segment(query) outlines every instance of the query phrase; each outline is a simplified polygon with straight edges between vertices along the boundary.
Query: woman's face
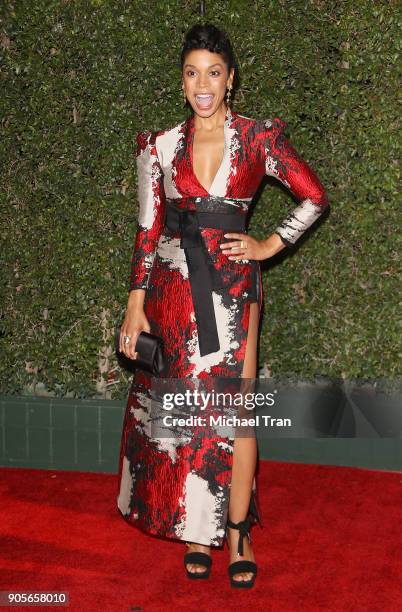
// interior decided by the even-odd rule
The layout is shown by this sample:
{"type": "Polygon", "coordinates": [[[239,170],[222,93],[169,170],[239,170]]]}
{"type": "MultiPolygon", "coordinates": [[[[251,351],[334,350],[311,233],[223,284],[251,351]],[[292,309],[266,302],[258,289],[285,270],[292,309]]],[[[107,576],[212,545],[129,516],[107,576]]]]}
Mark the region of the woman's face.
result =
{"type": "Polygon", "coordinates": [[[229,76],[227,66],[220,54],[211,52],[204,49],[198,49],[187,52],[184,63],[182,74],[184,91],[190,104],[195,112],[203,117],[208,117],[215,113],[221,105],[226,93],[226,89],[232,85],[234,73],[233,67],[229,76]]]}

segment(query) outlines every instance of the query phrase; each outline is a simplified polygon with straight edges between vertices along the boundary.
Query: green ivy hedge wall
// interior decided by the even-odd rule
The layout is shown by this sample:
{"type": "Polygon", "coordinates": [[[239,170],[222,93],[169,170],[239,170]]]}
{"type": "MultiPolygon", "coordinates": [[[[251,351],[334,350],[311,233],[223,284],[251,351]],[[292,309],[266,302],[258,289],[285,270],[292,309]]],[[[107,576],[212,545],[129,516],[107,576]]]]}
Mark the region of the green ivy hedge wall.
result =
{"type": "MultiPolygon", "coordinates": [[[[127,303],[129,270],[137,219],[135,137],[137,131],[170,127],[188,117],[189,109],[183,106],[179,57],[184,32],[199,20],[198,2],[176,1],[37,0],[33,3],[4,1],[1,8],[1,198],[2,224],[1,265],[0,392],[10,394],[41,390],[60,396],[124,398],[130,375],[118,367],[113,351],[113,326],[127,303]]],[[[265,304],[258,362],[265,375],[394,378],[398,375],[398,280],[397,134],[400,130],[397,109],[398,14],[396,1],[278,0],[246,2],[221,0],[207,2],[205,19],[229,31],[240,67],[241,86],[232,104],[235,111],[250,117],[270,118],[278,116],[287,122],[287,136],[317,172],[328,191],[331,212],[295,245],[263,263],[265,304]]],[[[268,178],[260,188],[249,232],[260,239],[268,236],[296,203],[279,182],[268,178]]]]}

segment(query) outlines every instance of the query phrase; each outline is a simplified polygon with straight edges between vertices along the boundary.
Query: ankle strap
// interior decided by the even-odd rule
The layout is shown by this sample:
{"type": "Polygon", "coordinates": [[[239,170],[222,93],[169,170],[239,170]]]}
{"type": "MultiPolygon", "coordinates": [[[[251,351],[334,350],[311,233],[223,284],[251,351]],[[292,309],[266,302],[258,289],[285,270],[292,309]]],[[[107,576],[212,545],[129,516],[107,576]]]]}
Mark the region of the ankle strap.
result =
{"type": "Polygon", "coordinates": [[[243,556],[243,538],[246,537],[248,538],[249,542],[251,542],[249,530],[250,528],[250,519],[248,516],[246,519],[237,523],[233,523],[229,518],[227,521],[227,526],[234,529],[238,529],[240,533],[238,543],[238,554],[243,556]]]}

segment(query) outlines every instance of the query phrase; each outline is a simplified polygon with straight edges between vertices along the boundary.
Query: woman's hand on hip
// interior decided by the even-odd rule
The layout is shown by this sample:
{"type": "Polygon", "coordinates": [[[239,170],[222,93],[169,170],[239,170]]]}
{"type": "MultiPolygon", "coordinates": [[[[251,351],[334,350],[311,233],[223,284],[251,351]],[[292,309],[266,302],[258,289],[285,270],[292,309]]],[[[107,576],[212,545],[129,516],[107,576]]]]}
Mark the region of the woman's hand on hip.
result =
{"type": "Polygon", "coordinates": [[[284,248],[285,246],[281,239],[277,234],[273,234],[264,240],[260,241],[248,234],[236,233],[225,233],[223,237],[231,239],[220,244],[223,253],[228,254],[228,259],[236,261],[239,260],[263,260],[272,256],[284,248]]]}
{"type": "Polygon", "coordinates": [[[131,359],[136,359],[139,353],[134,350],[139,335],[142,331],[151,332],[150,325],[142,307],[137,308],[131,308],[126,310],[125,317],[120,332],[120,351],[131,359]],[[130,340],[128,344],[124,344],[124,336],[129,336],[130,340]]]}

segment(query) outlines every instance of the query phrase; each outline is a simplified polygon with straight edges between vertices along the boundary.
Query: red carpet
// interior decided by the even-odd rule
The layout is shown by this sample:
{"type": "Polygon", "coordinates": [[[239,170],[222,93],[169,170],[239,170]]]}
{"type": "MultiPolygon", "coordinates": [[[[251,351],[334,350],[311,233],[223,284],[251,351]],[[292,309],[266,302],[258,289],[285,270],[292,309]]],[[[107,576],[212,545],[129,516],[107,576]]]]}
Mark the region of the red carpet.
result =
{"type": "MultiPolygon", "coordinates": [[[[254,590],[231,590],[227,574],[228,549],[214,550],[212,574],[209,581],[191,581],[186,578],[183,564],[184,544],[148,536],[123,521],[116,508],[116,476],[108,474],[31,470],[20,468],[1,468],[1,517],[0,590],[33,590],[69,591],[70,610],[123,612],[134,610],[147,612],[224,610],[285,611],[328,611],[401,612],[402,605],[402,474],[341,467],[308,465],[261,461],[258,482],[264,529],[256,525],[251,532],[259,571],[254,590]]],[[[30,610],[51,608],[22,606],[13,609],[30,610]]]]}

